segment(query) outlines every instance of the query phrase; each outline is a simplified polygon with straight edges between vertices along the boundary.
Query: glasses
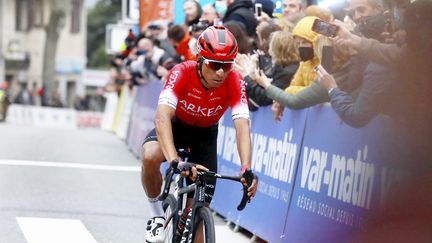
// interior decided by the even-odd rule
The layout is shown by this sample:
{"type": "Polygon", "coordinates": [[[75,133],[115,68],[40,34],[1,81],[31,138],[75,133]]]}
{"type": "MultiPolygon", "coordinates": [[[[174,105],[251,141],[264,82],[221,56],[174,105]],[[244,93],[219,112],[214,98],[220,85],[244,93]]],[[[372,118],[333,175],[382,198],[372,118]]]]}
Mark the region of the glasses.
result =
{"type": "Polygon", "coordinates": [[[214,60],[204,59],[204,63],[211,69],[215,71],[217,71],[221,69],[225,72],[231,71],[233,67],[234,61],[218,61],[214,60]]]}

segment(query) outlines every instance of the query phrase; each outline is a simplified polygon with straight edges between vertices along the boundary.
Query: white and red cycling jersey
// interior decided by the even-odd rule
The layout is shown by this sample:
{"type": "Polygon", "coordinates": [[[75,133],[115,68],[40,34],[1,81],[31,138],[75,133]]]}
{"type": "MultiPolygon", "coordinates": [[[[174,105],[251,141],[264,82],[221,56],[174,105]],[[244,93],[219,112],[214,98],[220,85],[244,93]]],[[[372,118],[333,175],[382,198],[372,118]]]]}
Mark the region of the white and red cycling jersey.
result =
{"type": "Polygon", "coordinates": [[[159,97],[158,104],[163,104],[168,105],[176,110],[175,113],[176,118],[182,122],[192,126],[204,127],[208,127],[217,123],[228,107],[230,107],[232,112],[232,119],[242,118],[249,119],[249,113],[246,94],[245,83],[237,72],[231,71],[223,82],[219,87],[215,88],[206,89],[201,83],[198,76],[197,69],[198,63],[194,61],[188,61],[176,65],[170,72],[167,80],[159,97]]]}

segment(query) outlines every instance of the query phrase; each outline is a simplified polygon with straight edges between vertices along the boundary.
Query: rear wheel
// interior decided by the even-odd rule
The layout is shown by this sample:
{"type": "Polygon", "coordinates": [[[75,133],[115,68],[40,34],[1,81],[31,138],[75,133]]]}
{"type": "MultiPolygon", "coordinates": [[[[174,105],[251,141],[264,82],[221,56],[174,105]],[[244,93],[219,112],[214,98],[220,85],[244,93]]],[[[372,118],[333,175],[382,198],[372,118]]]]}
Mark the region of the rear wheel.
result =
{"type": "Polygon", "coordinates": [[[214,221],[211,210],[207,207],[203,207],[198,209],[195,219],[195,223],[194,228],[195,232],[194,233],[195,238],[194,243],[215,243],[215,230],[214,221]]]}
{"type": "Polygon", "coordinates": [[[174,196],[170,194],[169,194],[165,200],[163,202],[163,207],[165,214],[166,224],[164,232],[165,232],[165,243],[172,243],[176,242],[174,238],[176,232],[177,218],[178,220],[177,212],[176,208],[177,202],[174,196]]]}

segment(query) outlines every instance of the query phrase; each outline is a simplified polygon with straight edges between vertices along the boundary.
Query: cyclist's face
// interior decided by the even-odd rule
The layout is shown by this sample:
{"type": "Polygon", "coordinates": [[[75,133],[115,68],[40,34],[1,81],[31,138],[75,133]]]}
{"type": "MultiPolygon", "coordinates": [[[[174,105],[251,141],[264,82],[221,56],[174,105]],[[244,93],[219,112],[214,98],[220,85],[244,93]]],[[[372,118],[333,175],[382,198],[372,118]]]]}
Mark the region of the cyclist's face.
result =
{"type": "Polygon", "coordinates": [[[215,88],[220,86],[226,78],[231,71],[231,68],[227,68],[227,66],[219,65],[217,62],[216,65],[212,65],[211,63],[204,61],[203,65],[202,66],[202,74],[207,82],[206,85],[205,83],[206,88],[215,88]],[[215,70],[215,66],[219,68],[220,69],[215,70]]]}

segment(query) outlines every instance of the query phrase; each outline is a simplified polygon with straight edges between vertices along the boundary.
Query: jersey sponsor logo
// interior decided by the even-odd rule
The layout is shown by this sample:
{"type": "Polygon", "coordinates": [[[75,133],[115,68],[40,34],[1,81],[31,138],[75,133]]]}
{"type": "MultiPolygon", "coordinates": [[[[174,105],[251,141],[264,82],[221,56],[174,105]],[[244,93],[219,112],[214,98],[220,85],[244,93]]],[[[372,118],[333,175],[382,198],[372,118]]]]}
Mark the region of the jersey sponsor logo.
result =
{"type": "Polygon", "coordinates": [[[201,97],[197,95],[192,93],[193,92],[189,92],[187,95],[191,97],[193,97],[200,100],[201,98],[201,97]]]}
{"type": "Polygon", "coordinates": [[[199,94],[203,94],[201,93],[203,92],[195,88],[192,89],[192,90],[197,93],[199,94]]]}
{"type": "Polygon", "coordinates": [[[246,84],[244,80],[240,79],[240,84],[241,88],[240,92],[241,92],[240,102],[243,104],[247,104],[248,103],[247,100],[246,91],[246,87],[245,83],[246,84]]]}
{"type": "Polygon", "coordinates": [[[180,100],[179,102],[181,105],[181,109],[194,116],[200,116],[209,117],[214,116],[218,114],[218,111],[222,110],[224,108],[220,105],[217,105],[219,106],[209,108],[205,107],[198,106],[194,104],[189,102],[189,103],[185,100],[180,100]]]}
{"type": "Polygon", "coordinates": [[[220,97],[212,97],[214,98],[210,98],[209,101],[214,101],[223,99],[220,97]]]}
{"type": "Polygon", "coordinates": [[[179,71],[173,71],[170,76],[167,82],[166,89],[173,89],[179,73],[181,72],[179,71]]]}

